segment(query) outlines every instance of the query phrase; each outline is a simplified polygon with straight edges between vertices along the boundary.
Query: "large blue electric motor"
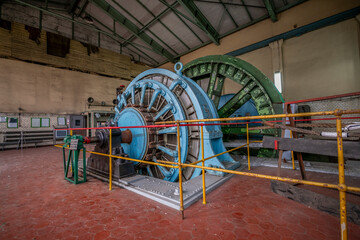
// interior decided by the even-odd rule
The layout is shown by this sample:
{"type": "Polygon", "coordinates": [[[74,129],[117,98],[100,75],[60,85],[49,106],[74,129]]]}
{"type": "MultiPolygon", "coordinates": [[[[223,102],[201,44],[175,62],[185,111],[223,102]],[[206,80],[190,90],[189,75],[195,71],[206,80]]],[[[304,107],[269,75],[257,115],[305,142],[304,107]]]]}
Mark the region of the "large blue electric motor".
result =
{"type": "MultiPolygon", "coordinates": [[[[114,122],[118,127],[154,125],[156,121],[170,121],[196,119],[201,119],[218,118],[217,110],[211,100],[198,84],[181,74],[183,66],[180,62],[175,65],[176,73],[163,69],[151,69],[144,72],[139,75],[133,80],[122,94],[118,96],[118,104],[115,108],[116,112],[114,122]]],[[[182,126],[180,130],[181,159],[178,158],[176,127],[150,128],[130,128],[132,139],[130,143],[121,143],[122,148],[127,155],[132,158],[155,162],[161,160],[176,162],[189,163],[201,160],[200,126],[182,126]]],[[[223,145],[221,127],[213,125],[204,126],[204,146],[205,158],[227,151],[223,145]]],[[[171,181],[177,181],[179,174],[178,169],[169,168],[140,163],[135,165],[138,172],[166,180],[171,181]]],[[[240,164],[232,159],[228,153],[211,159],[205,162],[206,166],[223,168],[224,169],[236,169],[240,164]]],[[[185,168],[183,171],[183,176],[186,180],[201,175],[201,169],[185,168]]],[[[220,172],[208,172],[213,174],[224,175],[220,172]]]]}

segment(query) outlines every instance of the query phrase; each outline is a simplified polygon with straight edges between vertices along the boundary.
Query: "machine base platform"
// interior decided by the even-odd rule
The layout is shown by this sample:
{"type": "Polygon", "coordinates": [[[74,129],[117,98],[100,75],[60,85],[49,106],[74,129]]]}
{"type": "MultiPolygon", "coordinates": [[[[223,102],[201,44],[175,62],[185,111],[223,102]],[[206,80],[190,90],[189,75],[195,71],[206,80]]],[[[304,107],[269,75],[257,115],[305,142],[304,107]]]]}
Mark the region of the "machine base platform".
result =
{"type": "MultiPolygon", "coordinates": [[[[122,178],[117,180],[113,180],[112,184],[126,189],[141,195],[162,204],[177,210],[180,210],[179,190],[179,184],[176,182],[170,182],[148,176],[140,175],[137,174],[132,176],[122,178]]],[[[197,201],[202,198],[202,175],[197,177],[183,183],[183,193],[184,209],[190,206],[197,201]]],[[[209,193],[230,179],[233,175],[229,174],[223,177],[212,175],[206,173],[206,193],[209,193]]],[[[108,182],[108,178],[104,176],[100,176],[88,169],[87,175],[108,182]]],[[[235,170],[241,170],[241,168],[235,170]]]]}

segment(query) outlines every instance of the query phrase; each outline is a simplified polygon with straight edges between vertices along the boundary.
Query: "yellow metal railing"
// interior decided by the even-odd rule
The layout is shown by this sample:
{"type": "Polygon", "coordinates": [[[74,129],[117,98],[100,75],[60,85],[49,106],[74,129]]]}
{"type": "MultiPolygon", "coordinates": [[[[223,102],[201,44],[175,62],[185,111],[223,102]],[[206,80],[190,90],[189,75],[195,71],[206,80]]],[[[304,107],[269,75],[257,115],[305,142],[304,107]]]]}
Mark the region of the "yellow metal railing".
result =
{"type": "MultiPolygon", "coordinates": [[[[181,159],[180,132],[180,127],[185,127],[190,123],[199,123],[201,139],[201,160],[188,164],[183,163],[158,160],[154,162],[147,161],[112,155],[111,127],[110,129],[109,154],[100,153],[91,151],[87,151],[85,152],[109,157],[109,191],[112,187],[112,158],[115,158],[143,163],[171,168],[179,168],[179,174],[180,209],[183,219],[184,217],[183,194],[182,181],[182,169],[187,167],[198,168],[202,169],[203,199],[203,204],[206,204],[205,170],[209,170],[233,174],[287,182],[335,189],[339,190],[340,206],[340,215],[341,239],[347,240],[346,198],[346,191],[360,192],[360,188],[356,187],[346,186],[345,181],[343,148],[342,137],[341,116],[345,114],[360,114],[360,109],[355,110],[341,110],[317,112],[290,114],[265,115],[261,116],[254,116],[227,118],[207,119],[176,121],[157,122],[160,128],[164,124],[176,124],[177,130],[177,139],[178,159],[181,159]],[[204,122],[218,122],[242,120],[267,119],[293,117],[320,116],[324,116],[325,115],[332,115],[336,116],[336,120],[338,155],[339,184],[332,184],[306,180],[272,176],[268,175],[217,168],[205,166],[205,161],[223,154],[231,152],[241,148],[247,145],[248,161],[248,168],[250,171],[250,156],[249,145],[253,142],[262,142],[260,141],[249,141],[248,122],[246,127],[247,131],[247,143],[243,145],[207,158],[204,158],[204,140],[203,131],[204,122]],[[196,165],[200,163],[202,165],[196,165]]],[[[294,170],[294,159],[292,155],[293,168],[294,170]]],[[[61,145],[54,145],[57,147],[64,147],[61,145]]]]}
{"type": "MultiPolygon", "coordinates": [[[[345,183],[344,163],[342,137],[341,116],[344,114],[356,114],[360,113],[360,109],[354,110],[340,110],[308,113],[286,114],[269,115],[228,118],[209,119],[193,120],[175,121],[159,122],[156,124],[167,124],[176,123],[179,130],[179,123],[213,122],[220,121],[248,120],[259,119],[285,118],[288,117],[298,117],[317,116],[332,115],[336,116],[336,120],[338,153],[339,185],[302,180],[289,178],[275,177],[267,175],[246,173],[237,171],[201,166],[195,166],[197,165],[179,163],[179,170],[183,167],[192,167],[224,172],[229,173],[256,177],[291,182],[323,187],[333,188],[339,190],[340,206],[340,217],[341,235],[341,239],[347,239],[347,228],[346,205],[346,191],[355,191],[360,192],[360,188],[354,187],[347,187],[345,183]]],[[[249,148],[248,135],[248,125],[247,128],[247,145],[249,148]]],[[[250,161],[248,156],[249,170],[250,168],[250,161]]],[[[180,148],[180,143],[178,140],[178,148],[180,148]]],[[[179,209],[183,209],[181,205],[179,209]]]]}

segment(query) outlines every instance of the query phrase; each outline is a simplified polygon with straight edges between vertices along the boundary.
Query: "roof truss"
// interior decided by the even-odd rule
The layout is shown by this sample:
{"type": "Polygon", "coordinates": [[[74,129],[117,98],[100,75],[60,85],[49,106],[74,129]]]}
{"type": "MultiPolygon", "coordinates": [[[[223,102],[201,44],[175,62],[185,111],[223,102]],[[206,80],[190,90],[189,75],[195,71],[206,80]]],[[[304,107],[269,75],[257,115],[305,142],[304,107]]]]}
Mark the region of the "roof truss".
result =
{"type": "Polygon", "coordinates": [[[264,3],[270,17],[273,22],[276,22],[278,20],[275,11],[273,0],[264,0],[264,3]]]}
{"type": "Polygon", "coordinates": [[[201,27],[201,28],[216,45],[220,45],[219,39],[219,35],[215,29],[196,5],[192,0],[177,0],[181,5],[196,21],[201,27]]]}
{"type": "Polygon", "coordinates": [[[104,0],[92,0],[92,2],[96,4],[98,7],[104,11],[115,20],[119,23],[121,24],[152,48],[155,51],[159,54],[164,56],[167,59],[172,62],[175,62],[175,59],[173,55],[154,40],[148,35],[144,32],[139,31],[142,30],[118,11],[108,3],[104,0]]]}

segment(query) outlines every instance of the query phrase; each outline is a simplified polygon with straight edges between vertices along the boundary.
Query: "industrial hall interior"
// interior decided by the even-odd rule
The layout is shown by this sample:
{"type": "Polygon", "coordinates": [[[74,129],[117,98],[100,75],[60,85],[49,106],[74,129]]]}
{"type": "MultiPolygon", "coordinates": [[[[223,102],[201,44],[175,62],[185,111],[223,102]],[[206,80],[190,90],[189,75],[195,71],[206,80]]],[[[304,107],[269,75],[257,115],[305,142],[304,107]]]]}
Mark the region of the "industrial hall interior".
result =
{"type": "Polygon", "coordinates": [[[192,239],[249,240],[360,240],[360,0],[0,0],[0,240],[45,240],[192,239]]]}

